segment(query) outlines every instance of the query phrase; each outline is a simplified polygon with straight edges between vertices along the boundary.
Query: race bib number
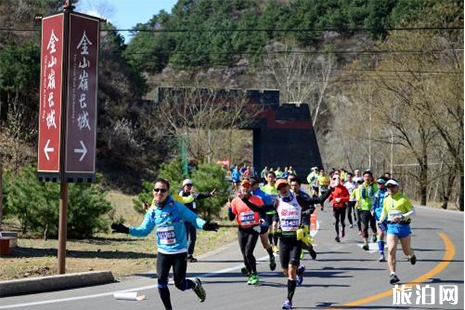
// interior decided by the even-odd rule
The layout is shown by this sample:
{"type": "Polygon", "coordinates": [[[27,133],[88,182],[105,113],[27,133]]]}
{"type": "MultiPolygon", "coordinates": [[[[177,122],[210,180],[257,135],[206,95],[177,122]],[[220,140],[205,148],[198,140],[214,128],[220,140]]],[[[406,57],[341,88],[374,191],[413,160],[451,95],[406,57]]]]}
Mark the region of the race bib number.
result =
{"type": "Polygon", "coordinates": [[[390,216],[393,217],[401,216],[403,213],[401,211],[397,210],[391,210],[390,212],[390,216]]]}
{"type": "Polygon", "coordinates": [[[281,221],[280,222],[282,231],[297,231],[297,230],[300,226],[300,220],[298,219],[292,218],[288,218],[286,219],[281,219],[281,221]]]}
{"type": "Polygon", "coordinates": [[[391,210],[389,213],[389,219],[392,220],[397,217],[403,216],[402,215],[403,213],[401,211],[397,210],[391,210]]]}
{"type": "Polygon", "coordinates": [[[176,243],[174,228],[173,226],[168,226],[166,227],[161,227],[157,228],[157,233],[160,244],[167,245],[176,243]]]}
{"type": "Polygon", "coordinates": [[[255,219],[254,214],[255,216],[254,212],[242,212],[240,215],[241,226],[242,225],[251,225],[255,224],[255,219]]]}

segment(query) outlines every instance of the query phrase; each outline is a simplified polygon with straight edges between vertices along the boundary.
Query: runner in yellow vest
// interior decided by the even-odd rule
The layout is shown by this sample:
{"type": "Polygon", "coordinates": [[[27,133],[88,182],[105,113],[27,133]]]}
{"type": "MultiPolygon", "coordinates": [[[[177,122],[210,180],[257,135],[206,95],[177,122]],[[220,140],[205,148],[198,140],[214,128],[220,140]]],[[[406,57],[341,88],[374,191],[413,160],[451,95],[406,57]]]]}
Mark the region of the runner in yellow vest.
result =
{"type": "Polygon", "coordinates": [[[398,182],[393,179],[386,181],[386,185],[389,194],[384,199],[383,208],[378,225],[382,224],[383,220],[387,218],[387,234],[388,256],[388,264],[390,272],[390,283],[394,284],[400,281],[396,273],[396,254],[398,241],[400,240],[403,252],[409,259],[412,265],[416,264],[417,259],[411,247],[411,233],[410,224],[412,215],[415,213],[415,209],[407,196],[399,192],[398,182]]]}

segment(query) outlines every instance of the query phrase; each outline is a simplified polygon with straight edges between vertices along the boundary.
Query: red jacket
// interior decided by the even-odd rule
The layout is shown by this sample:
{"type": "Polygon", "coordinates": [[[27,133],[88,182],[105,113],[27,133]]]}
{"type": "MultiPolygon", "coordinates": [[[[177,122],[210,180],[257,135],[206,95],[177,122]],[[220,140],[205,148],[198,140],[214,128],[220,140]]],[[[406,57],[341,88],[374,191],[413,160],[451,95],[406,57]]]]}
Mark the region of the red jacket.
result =
{"type": "Polygon", "coordinates": [[[330,195],[328,199],[332,202],[333,207],[337,208],[340,207],[344,207],[346,202],[350,201],[350,195],[346,187],[341,184],[340,184],[335,187],[333,191],[330,195]],[[336,202],[335,198],[341,198],[340,202],[336,202]]]}

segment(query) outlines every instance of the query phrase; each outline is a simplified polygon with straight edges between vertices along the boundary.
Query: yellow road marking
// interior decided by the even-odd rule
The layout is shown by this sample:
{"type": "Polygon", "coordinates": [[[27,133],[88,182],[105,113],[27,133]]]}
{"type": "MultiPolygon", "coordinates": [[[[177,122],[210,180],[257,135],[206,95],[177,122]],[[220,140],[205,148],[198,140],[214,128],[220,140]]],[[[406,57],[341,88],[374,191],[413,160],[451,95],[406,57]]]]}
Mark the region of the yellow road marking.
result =
{"type": "MultiPolygon", "coordinates": [[[[438,274],[442,271],[448,266],[455,255],[456,250],[454,245],[448,236],[444,233],[439,233],[440,238],[442,239],[445,245],[445,252],[441,262],[437,264],[434,268],[429,271],[421,276],[406,284],[405,283],[405,287],[412,287],[426,281],[431,278],[438,274]]],[[[340,305],[341,308],[335,308],[331,307],[330,309],[334,310],[359,306],[367,304],[374,301],[388,297],[392,295],[393,291],[392,289],[379,293],[375,295],[361,299],[351,302],[340,305]]]]}

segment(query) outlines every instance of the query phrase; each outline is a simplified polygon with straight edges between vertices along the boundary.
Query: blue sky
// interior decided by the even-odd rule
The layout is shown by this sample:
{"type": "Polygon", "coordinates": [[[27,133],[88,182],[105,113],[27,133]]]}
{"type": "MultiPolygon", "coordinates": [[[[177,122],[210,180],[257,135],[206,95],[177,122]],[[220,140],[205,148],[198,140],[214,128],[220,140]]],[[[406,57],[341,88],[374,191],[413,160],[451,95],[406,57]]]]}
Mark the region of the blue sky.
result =
{"type": "MultiPolygon", "coordinates": [[[[108,20],[119,29],[130,29],[138,23],[145,23],[155,15],[162,9],[170,13],[177,0],[80,0],[76,5],[75,11],[104,18],[108,20]]],[[[126,39],[126,44],[128,41],[128,32],[120,32],[126,39]]]]}

